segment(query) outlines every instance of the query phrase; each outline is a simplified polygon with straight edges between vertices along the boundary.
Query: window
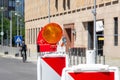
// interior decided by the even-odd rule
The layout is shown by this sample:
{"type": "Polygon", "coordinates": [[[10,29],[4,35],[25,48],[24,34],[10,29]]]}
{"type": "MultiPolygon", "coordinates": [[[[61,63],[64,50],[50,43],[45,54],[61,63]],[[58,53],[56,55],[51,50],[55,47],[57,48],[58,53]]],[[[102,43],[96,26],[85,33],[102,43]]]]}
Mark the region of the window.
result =
{"type": "Polygon", "coordinates": [[[9,3],[9,4],[10,7],[14,7],[15,5],[15,1],[14,0],[10,0],[9,3]]]}
{"type": "Polygon", "coordinates": [[[70,0],[67,0],[67,6],[69,10],[70,8],[70,0]]]}
{"type": "Polygon", "coordinates": [[[33,28],[33,36],[32,34],[33,38],[32,36],[33,40],[33,44],[35,44],[35,40],[36,42],[35,37],[35,28],[33,28]]]}
{"type": "Polygon", "coordinates": [[[30,28],[28,33],[29,35],[29,45],[30,43],[30,38],[31,40],[30,36],[30,32],[31,34],[30,30],[30,28]]]}
{"type": "Polygon", "coordinates": [[[116,16],[114,19],[114,45],[117,46],[118,46],[118,18],[116,16]]]}
{"type": "Polygon", "coordinates": [[[58,0],[55,0],[55,7],[58,12],[58,0]]]}
{"type": "Polygon", "coordinates": [[[30,33],[31,33],[30,38],[30,44],[32,44],[32,30],[31,28],[30,33]]]}
{"type": "Polygon", "coordinates": [[[65,11],[66,9],[66,0],[63,0],[63,7],[65,11]]]}
{"type": "Polygon", "coordinates": [[[9,6],[12,6],[12,1],[9,1],[9,6]]]}
{"type": "Polygon", "coordinates": [[[36,32],[35,37],[36,35],[36,41],[38,36],[37,37],[38,32],[36,27],[36,32]]]}

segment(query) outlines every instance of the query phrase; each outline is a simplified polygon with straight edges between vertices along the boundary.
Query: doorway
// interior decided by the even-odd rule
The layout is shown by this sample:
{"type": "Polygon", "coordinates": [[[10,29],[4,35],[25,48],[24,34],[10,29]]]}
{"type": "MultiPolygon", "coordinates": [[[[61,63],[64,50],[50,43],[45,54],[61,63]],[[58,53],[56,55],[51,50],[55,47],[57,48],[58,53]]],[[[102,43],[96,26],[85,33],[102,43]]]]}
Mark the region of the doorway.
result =
{"type": "Polygon", "coordinates": [[[99,31],[101,32],[97,32],[97,51],[98,55],[103,56],[103,52],[104,40],[103,31],[99,31]]]}
{"type": "Polygon", "coordinates": [[[64,34],[63,35],[66,39],[66,51],[68,51],[70,47],[71,49],[74,45],[74,33],[73,35],[72,30],[74,30],[74,23],[69,23],[71,24],[64,24],[64,30],[63,28],[64,34]]]}
{"type": "MultiPolygon", "coordinates": [[[[103,30],[99,31],[98,29],[96,32],[96,46],[97,54],[102,56],[103,54],[104,38],[104,35],[103,30]]],[[[87,25],[88,29],[88,50],[93,50],[94,46],[94,22],[92,21],[90,22],[88,22],[88,27],[87,25]]],[[[95,27],[101,27],[99,26],[98,26],[96,23],[97,26],[95,27]]],[[[100,29],[101,28],[99,28],[99,29],[100,29]]]]}
{"type": "Polygon", "coordinates": [[[94,31],[93,22],[88,22],[88,50],[89,50],[93,49],[94,45],[93,47],[94,43],[94,41],[93,43],[94,39],[94,35],[93,37],[94,33],[94,31]]]}

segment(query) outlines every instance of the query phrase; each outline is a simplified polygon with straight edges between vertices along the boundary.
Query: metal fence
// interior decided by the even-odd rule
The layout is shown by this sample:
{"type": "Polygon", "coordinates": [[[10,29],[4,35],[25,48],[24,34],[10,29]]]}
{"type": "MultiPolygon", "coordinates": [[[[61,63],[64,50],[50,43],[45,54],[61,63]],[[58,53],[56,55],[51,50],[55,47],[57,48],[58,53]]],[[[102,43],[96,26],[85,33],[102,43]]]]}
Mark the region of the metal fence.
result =
{"type": "Polygon", "coordinates": [[[86,54],[86,49],[84,48],[71,48],[68,53],[69,57],[69,63],[71,66],[74,65],[82,64],[86,63],[86,59],[85,54],[86,56],[85,52],[86,54]]]}
{"type": "MultiPolygon", "coordinates": [[[[86,48],[73,48],[71,49],[70,49],[68,53],[69,59],[69,65],[71,66],[81,64],[86,64],[86,48]]],[[[96,63],[99,64],[105,64],[105,56],[103,55],[98,55],[97,53],[96,58],[96,63]]]]}

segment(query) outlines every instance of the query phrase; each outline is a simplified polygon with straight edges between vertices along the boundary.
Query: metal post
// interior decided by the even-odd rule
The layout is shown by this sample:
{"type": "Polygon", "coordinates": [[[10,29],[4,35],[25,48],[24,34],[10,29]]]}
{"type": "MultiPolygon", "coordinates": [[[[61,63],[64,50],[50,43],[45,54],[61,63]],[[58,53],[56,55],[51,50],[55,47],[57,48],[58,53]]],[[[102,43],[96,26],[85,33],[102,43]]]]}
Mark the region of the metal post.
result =
{"type": "Polygon", "coordinates": [[[3,34],[4,36],[3,27],[3,7],[1,7],[1,18],[2,16],[1,21],[1,44],[3,47],[3,34]]]}
{"type": "Polygon", "coordinates": [[[11,17],[10,22],[10,47],[12,47],[12,12],[11,10],[10,17],[11,17]]]}
{"type": "MultiPolygon", "coordinates": [[[[19,16],[18,11],[18,7],[20,4],[20,0],[16,0],[17,12],[16,10],[17,14],[17,36],[19,36],[19,16]]],[[[17,48],[19,45],[19,43],[17,43],[17,48]]]]}
{"type": "Polygon", "coordinates": [[[95,60],[95,64],[96,62],[96,56],[97,58],[96,53],[96,0],[94,0],[94,12],[93,10],[94,18],[94,50],[95,60]]]}
{"type": "MultiPolygon", "coordinates": [[[[19,25],[18,16],[18,12],[17,14],[17,36],[19,36],[19,25]]],[[[17,48],[19,46],[18,42],[17,44],[17,48]]]]}
{"type": "Polygon", "coordinates": [[[94,13],[93,11],[94,17],[94,49],[96,52],[96,0],[94,0],[94,13]]]}
{"type": "Polygon", "coordinates": [[[8,34],[8,30],[6,30],[7,40],[7,47],[9,45],[8,34]]]}
{"type": "Polygon", "coordinates": [[[48,18],[50,24],[50,0],[48,0],[48,18]]]}
{"type": "Polygon", "coordinates": [[[22,19],[20,19],[20,34],[22,37],[22,19]]]}
{"type": "Polygon", "coordinates": [[[17,37],[19,34],[19,22],[18,13],[17,16],[17,37]]]}

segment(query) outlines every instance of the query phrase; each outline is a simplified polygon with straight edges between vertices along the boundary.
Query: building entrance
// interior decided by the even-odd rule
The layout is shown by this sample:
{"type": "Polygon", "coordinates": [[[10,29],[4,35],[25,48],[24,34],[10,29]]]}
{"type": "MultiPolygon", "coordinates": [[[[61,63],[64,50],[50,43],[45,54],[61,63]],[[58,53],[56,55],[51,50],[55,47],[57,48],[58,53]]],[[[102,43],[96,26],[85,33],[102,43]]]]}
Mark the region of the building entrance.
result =
{"type": "Polygon", "coordinates": [[[92,30],[94,30],[93,26],[93,22],[88,22],[88,48],[89,50],[93,49],[94,45],[93,47],[94,36],[92,35],[94,35],[94,31],[92,30]]]}
{"type": "Polygon", "coordinates": [[[96,36],[97,34],[97,51],[98,55],[104,56],[103,55],[103,51],[104,41],[103,31],[99,32],[97,32],[96,36]]]}
{"type": "MultiPolygon", "coordinates": [[[[99,31],[96,31],[96,46],[97,54],[102,56],[103,55],[103,51],[104,41],[103,30],[99,31]]],[[[94,22],[88,22],[88,49],[90,50],[94,48],[94,22]]],[[[98,27],[98,26],[97,25],[97,27],[98,27]]]]}
{"type": "Polygon", "coordinates": [[[64,24],[64,36],[66,39],[66,51],[68,51],[68,49],[73,47],[74,45],[74,36],[72,32],[72,31],[74,28],[74,23],[69,23],[71,24],[64,24]]]}

